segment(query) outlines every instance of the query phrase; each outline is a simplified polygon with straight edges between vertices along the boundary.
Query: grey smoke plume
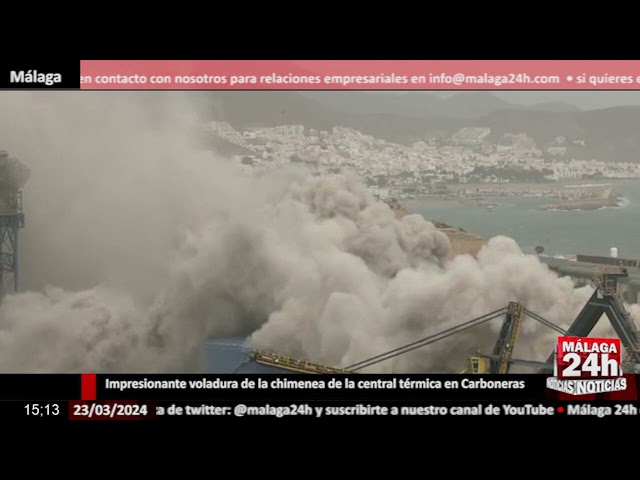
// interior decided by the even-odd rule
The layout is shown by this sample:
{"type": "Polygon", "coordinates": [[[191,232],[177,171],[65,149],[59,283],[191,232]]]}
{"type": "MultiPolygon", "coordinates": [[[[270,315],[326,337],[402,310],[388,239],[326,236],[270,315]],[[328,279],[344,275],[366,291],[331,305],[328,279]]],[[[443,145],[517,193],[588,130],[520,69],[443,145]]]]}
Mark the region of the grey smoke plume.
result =
{"type": "MultiPolygon", "coordinates": [[[[247,335],[255,347],[278,351],[335,366],[345,366],[518,301],[551,321],[565,325],[573,319],[591,293],[589,288],[575,289],[570,279],[559,279],[534,257],[524,255],[512,239],[494,237],[476,259],[465,255],[447,263],[449,240],[422,216],[410,215],[398,220],[386,204],[374,201],[360,182],[345,176],[312,177],[303,171],[290,169],[254,177],[242,176],[225,160],[191,147],[188,140],[191,105],[168,93],[75,93],[37,94],[0,92],[0,146],[29,165],[33,173],[24,194],[27,222],[22,245],[23,293],[8,296],[0,306],[0,371],[13,372],[140,371],[198,371],[204,339],[212,336],[247,335]]],[[[376,371],[445,371],[459,367],[466,353],[492,345],[499,326],[498,322],[374,367],[376,371]]],[[[527,320],[517,355],[523,358],[544,359],[552,349],[554,334],[527,320]]]]}

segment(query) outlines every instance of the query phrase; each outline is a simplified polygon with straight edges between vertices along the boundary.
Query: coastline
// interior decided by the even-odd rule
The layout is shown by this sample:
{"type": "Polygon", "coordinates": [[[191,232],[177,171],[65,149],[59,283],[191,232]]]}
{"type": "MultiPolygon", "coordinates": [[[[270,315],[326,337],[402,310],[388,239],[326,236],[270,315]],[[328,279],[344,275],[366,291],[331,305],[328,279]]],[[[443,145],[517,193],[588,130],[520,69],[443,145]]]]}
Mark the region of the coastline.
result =
{"type": "MultiPolygon", "coordinates": [[[[399,199],[410,213],[418,213],[430,220],[441,220],[451,225],[459,226],[470,232],[489,239],[498,234],[503,234],[517,241],[525,252],[533,253],[536,246],[542,246],[547,254],[556,255],[572,255],[576,252],[607,256],[611,247],[618,248],[621,256],[628,258],[640,258],[640,246],[637,241],[637,226],[640,213],[640,182],[625,182],[625,184],[616,184],[614,189],[623,195],[619,204],[613,207],[606,206],[595,210],[551,211],[540,211],[536,207],[551,203],[560,203],[560,199],[515,197],[496,199],[501,205],[491,210],[480,208],[462,208],[455,201],[434,198],[399,199]]],[[[588,182],[576,182],[568,185],[586,184],[588,182]]],[[[592,209],[600,206],[591,204],[592,209]]]]}
{"type": "MultiPolygon", "coordinates": [[[[612,199],[594,199],[586,203],[541,197],[533,198],[489,198],[498,202],[501,206],[494,208],[473,208],[460,206],[457,196],[434,195],[394,200],[408,213],[419,213],[450,238],[453,252],[474,254],[498,231],[515,239],[528,251],[533,251],[534,246],[541,245],[549,253],[566,255],[580,251],[606,255],[612,245],[631,256],[638,257],[638,245],[631,239],[636,237],[632,221],[622,221],[621,219],[636,218],[640,207],[640,181],[620,181],[616,182],[606,182],[620,194],[612,199]],[[564,214],[561,210],[540,211],[536,207],[552,203],[556,206],[560,204],[577,215],[564,214]],[[584,238],[577,232],[592,228],[594,221],[603,228],[595,229],[595,233],[584,238]],[[618,229],[622,238],[608,239],[607,231],[618,229]],[[465,230],[453,226],[464,225],[465,230]]],[[[605,182],[583,181],[564,182],[567,187],[595,186],[602,189],[605,182]]]]}
{"type": "Polygon", "coordinates": [[[536,183],[486,183],[448,184],[442,187],[447,191],[439,194],[423,195],[414,198],[427,202],[435,207],[478,207],[491,209],[500,205],[498,201],[502,198],[511,197],[523,197],[549,199],[550,203],[536,207],[542,211],[558,210],[573,211],[590,211],[608,208],[622,208],[626,205],[624,196],[615,190],[616,186],[640,181],[640,179],[604,179],[600,180],[588,180],[536,183]]]}

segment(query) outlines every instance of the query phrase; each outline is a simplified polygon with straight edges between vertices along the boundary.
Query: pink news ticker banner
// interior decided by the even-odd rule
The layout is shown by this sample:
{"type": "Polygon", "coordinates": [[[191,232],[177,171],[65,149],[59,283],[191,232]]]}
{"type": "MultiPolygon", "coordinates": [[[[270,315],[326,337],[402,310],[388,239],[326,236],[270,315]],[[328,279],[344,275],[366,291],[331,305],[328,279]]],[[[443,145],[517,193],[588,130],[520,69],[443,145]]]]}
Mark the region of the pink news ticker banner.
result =
{"type": "Polygon", "coordinates": [[[95,90],[358,90],[640,90],[640,61],[600,60],[585,61],[555,60],[466,60],[439,60],[435,61],[423,60],[279,60],[275,61],[221,60],[188,61],[182,60],[140,61],[82,60],[81,65],[81,89],[95,90]]]}

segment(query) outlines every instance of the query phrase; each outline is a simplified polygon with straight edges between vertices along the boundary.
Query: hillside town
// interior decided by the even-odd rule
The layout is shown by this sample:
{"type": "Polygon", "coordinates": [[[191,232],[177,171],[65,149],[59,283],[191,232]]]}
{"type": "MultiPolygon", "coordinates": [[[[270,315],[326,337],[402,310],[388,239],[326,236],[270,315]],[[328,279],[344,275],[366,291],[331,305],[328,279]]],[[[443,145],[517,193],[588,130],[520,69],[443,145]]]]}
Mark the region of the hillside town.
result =
{"type": "MultiPolygon", "coordinates": [[[[263,170],[288,164],[301,164],[316,174],[331,173],[351,173],[359,176],[382,197],[394,196],[401,198],[449,192],[452,185],[479,184],[530,185],[525,193],[521,189],[519,195],[535,195],[548,190],[551,182],[578,180],[627,179],[640,178],[640,163],[612,163],[599,160],[573,160],[567,152],[572,144],[584,144],[585,140],[557,137],[552,145],[540,147],[525,133],[506,134],[496,144],[486,141],[492,130],[482,127],[463,128],[448,137],[428,138],[408,146],[386,142],[350,128],[336,127],[329,131],[318,131],[299,125],[285,125],[269,128],[255,128],[240,132],[226,122],[212,122],[202,126],[205,133],[238,147],[231,158],[247,171],[263,170]]],[[[466,191],[458,187],[457,192],[466,191]]]]}

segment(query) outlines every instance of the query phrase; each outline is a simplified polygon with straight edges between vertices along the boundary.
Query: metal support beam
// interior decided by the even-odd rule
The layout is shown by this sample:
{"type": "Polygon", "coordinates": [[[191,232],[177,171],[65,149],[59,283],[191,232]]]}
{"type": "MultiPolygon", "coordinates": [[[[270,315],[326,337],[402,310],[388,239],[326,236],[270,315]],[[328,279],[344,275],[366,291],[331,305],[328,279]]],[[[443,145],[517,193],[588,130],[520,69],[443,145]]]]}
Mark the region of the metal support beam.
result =
{"type": "MultiPolygon", "coordinates": [[[[513,358],[509,360],[510,364],[514,365],[518,365],[531,367],[544,368],[553,368],[553,364],[543,362],[513,358]]],[[[486,358],[493,361],[499,360],[499,356],[491,355],[478,354],[479,357],[486,358]]]]}
{"type": "MultiPolygon", "coordinates": [[[[617,292],[618,284],[618,278],[624,278],[625,273],[605,273],[601,279],[594,279],[596,290],[575,320],[567,332],[567,336],[586,337],[590,334],[598,321],[603,315],[607,317],[630,357],[633,362],[640,363],[640,334],[633,320],[625,308],[617,292]]],[[[538,373],[553,374],[553,368],[543,368],[538,373]]],[[[546,363],[553,363],[555,353],[551,353],[546,363]]]]}
{"type": "Polygon", "coordinates": [[[341,374],[350,372],[343,369],[330,367],[304,360],[297,359],[287,356],[271,352],[261,351],[255,351],[253,355],[256,362],[261,364],[299,373],[316,374],[341,374]]]}
{"type": "Polygon", "coordinates": [[[18,257],[18,231],[24,224],[24,217],[21,213],[10,215],[0,215],[0,299],[8,293],[18,291],[19,282],[18,271],[19,273],[18,257]]]}
{"type": "Polygon", "coordinates": [[[24,218],[22,200],[22,190],[30,176],[30,169],[15,159],[10,157],[7,151],[0,150],[0,299],[7,293],[17,291],[19,286],[18,279],[19,266],[18,261],[18,230],[24,227],[24,218]]]}
{"type": "Polygon", "coordinates": [[[523,306],[515,302],[510,302],[507,311],[505,320],[503,324],[497,341],[493,350],[493,356],[497,358],[491,361],[491,373],[499,373],[501,374],[508,373],[510,366],[510,361],[511,357],[523,314],[523,306]]]}

